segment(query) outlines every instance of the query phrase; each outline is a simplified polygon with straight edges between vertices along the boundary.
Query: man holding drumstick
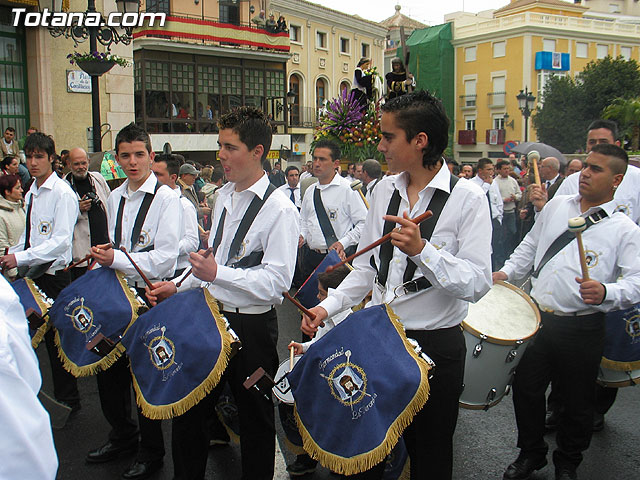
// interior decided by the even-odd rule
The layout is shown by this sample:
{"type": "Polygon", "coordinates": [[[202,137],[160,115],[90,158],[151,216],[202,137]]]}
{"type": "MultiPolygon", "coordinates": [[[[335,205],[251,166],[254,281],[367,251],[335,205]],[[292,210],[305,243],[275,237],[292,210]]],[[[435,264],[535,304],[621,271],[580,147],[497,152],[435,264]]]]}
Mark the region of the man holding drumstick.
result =
{"type": "Polygon", "coordinates": [[[542,326],[533,344],[527,348],[516,371],[514,385],[514,399],[520,455],[507,469],[503,478],[510,480],[523,480],[547,464],[546,455],[548,447],[543,438],[545,430],[545,392],[553,374],[554,388],[558,390],[562,408],[558,425],[557,448],[553,456],[557,480],[577,479],[576,470],[591,439],[595,391],[594,386],[603,350],[606,311],[631,307],[640,301],[640,228],[624,214],[615,211],[614,192],[622,181],[628,164],[627,154],[617,145],[603,144],[593,147],[580,176],[578,195],[556,196],[546,204],[532,228],[501,270],[493,274],[494,281],[521,278],[533,267],[531,295],[541,308],[542,326]],[[565,242],[556,241],[567,229],[568,221],[575,217],[584,217],[587,227],[583,234],[589,280],[581,271],[578,244],[567,234],[565,242]]]}
{"type": "MultiPolygon", "coordinates": [[[[311,310],[316,316],[315,322],[303,317],[302,330],[309,335],[315,333],[320,322],[339,311],[359,303],[373,287],[372,304],[389,303],[407,330],[407,336],[416,339],[437,366],[437,373],[430,382],[430,398],[403,435],[411,460],[411,479],[451,479],[453,458],[452,438],[457,422],[459,397],[462,391],[465,351],[465,340],[459,326],[467,314],[467,302],[479,300],[490,288],[491,222],[487,198],[477,185],[453,177],[441,155],[447,145],[449,120],[440,101],[427,92],[419,90],[391,100],[382,107],[381,129],[383,137],[377,149],[384,154],[390,170],[402,173],[384,178],[377,184],[360,242],[361,246],[370,244],[383,235],[384,229],[395,227],[391,241],[354,260],[354,269],[332,295],[311,310]],[[432,226],[430,233],[408,220],[432,209],[435,217],[422,223],[425,227],[432,226]],[[440,206],[441,216],[435,212],[437,202],[440,206]]],[[[354,478],[381,479],[384,468],[383,462],[354,478]]]]}

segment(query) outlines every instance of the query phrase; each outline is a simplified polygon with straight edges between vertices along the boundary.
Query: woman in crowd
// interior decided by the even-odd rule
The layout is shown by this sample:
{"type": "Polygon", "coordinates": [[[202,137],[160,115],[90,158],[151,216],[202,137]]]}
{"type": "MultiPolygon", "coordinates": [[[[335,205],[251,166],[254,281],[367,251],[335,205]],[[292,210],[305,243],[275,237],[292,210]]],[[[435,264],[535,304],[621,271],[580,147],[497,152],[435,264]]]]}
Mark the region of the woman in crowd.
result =
{"type": "MultiPolygon", "coordinates": [[[[6,249],[17,244],[21,234],[25,227],[25,214],[23,198],[23,192],[19,176],[14,174],[10,174],[0,176],[0,253],[3,255],[6,249]]],[[[17,275],[17,269],[12,269],[5,272],[4,273],[7,278],[12,279],[17,275]]]]}

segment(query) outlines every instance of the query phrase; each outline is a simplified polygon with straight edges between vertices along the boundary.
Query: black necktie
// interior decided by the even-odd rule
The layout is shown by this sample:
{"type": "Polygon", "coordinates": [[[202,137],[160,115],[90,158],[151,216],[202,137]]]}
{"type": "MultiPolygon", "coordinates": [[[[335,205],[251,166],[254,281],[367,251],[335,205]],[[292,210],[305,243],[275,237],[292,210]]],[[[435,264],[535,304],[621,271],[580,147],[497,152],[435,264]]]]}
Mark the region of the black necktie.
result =
{"type": "Polygon", "coordinates": [[[295,196],[294,194],[295,188],[289,187],[290,191],[290,197],[291,201],[295,204],[295,196]]]}
{"type": "Polygon", "coordinates": [[[546,190],[548,191],[551,185],[551,181],[546,181],[546,190]]]}
{"type": "Polygon", "coordinates": [[[25,238],[24,251],[31,247],[30,246],[31,219],[31,213],[34,200],[34,195],[32,194],[27,208],[26,217],[26,223],[25,238]]]}

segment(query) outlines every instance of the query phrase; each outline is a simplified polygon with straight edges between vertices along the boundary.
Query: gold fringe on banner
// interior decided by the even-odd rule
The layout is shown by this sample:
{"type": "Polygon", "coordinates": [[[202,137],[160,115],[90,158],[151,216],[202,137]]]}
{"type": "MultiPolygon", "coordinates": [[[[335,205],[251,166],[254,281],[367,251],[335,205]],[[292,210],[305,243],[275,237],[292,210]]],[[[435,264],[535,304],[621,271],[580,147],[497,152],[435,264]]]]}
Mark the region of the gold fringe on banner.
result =
{"type": "Polygon", "coordinates": [[[202,383],[195,388],[183,399],[168,405],[154,405],[147,402],[141,391],[133,370],[132,371],[133,386],[136,393],[136,400],[141,409],[143,414],[148,418],[157,420],[170,419],[183,414],[198,403],[210,393],[218,384],[222,375],[226,369],[231,356],[231,336],[227,331],[223,317],[220,312],[216,301],[207,290],[203,288],[202,291],[214,319],[221,338],[222,344],[221,352],[212,370],[202,383]]]}
{"type": "Polygon", "coordinates": [[[603,356],[601,360],[601,364],[602,366],[611,370],[620,371],[626,372],[640,369],[640,361],[622,362],[608,359],[603,356]]]}
{"type": "MultiPolygon", "coordinates": [[[[96,374],[107,369],[115,363],[125,351],[121,343],[117,343],[113,350],[106,356],[91,364],[83,366],[78,365],[71,361],[62,349],[58,329],[55,332],[55,342],[58,352],[58,356],[62,362],[64,368],[76,377],[82,377],[96,374]]],[[[131,318],[123,333],[129,329],[138,318],[137,311],[141,305],[134,294],[129,288],[123,273],[116,271],[116,275],[119,281],[120,286],[128,301],[131,308],[131,318]]]]}
{"type": "MultiPolygon", "coordinates": [[[[43,316],[48,312],[49,305],[43,301],[41,295],[38,290],[33,280],[29,278],[25,278],[25,282],[31,293],[34,299],[42,312],[43,316]]],[[[31,340],[32,348],[37,348],[37,347],[43,339],[46,333],[50,327],[50,323],[48,317],[44,317],[45,321],[44,324],[39,327],[34,335],[31,340]]]]}
{"type": "Polygon", "coordinates": [[[383,442],[375,448],[367,452],[351,457],[342,457],[322,449],[313,439],[301,421],[296,407],[294,405],[294,412],[297,424],[302,437],[304,450],[313,458],[317,460],[325,467],[334,472],[345,475],[353,475],[370,469],[382,461],[391,451],[398,441],[404,430],[412,422],[413,418],[424,406],[429,396],[429,386],[428,375],[430,368],[416,353],[412,345],[408,342],[403,326],[389,305],[385,305],[390,321],[402,339],[407,352],[414,358],[420,370],[421,380],[418,388],[413,398],[389,428],[383,442]]]}
{"type": "Polygon", "coordinates": [[[303,447],[293,444],[285,435],[284,438],[284,442],[287,449],[288,450],[293,454],[298,455],[302,455],[307,454],[303,447]]]}

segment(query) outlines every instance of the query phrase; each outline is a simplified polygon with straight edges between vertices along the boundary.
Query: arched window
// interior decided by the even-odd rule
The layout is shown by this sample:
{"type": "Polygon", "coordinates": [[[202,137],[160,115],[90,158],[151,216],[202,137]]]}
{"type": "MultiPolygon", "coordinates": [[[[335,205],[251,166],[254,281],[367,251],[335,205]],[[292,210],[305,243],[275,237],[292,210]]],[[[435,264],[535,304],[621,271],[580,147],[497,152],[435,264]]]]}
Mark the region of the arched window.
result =
{"type": "Polygon", "coordinates": [[[319,77],[316,82],[316,107],[318,111],[324,106],[324,102],[327,98],[327,84],[325,80],[319,77]]]}
{"type": "Polygon", "coordinates": [[[347,95],[351,89],[351,87],[348,81],[345,80],[341,82],[340,87],[340,94],[343,95],[346,89],[346,91],[347,95]]]}
{"type": "Polygon", "coordinates": [[[301,109],[301,91],[302,81],[298,75],[292,74],[289,80],[289,92],[295,93],[295,97],[293,102],[290,106],[290,124],[293,126],[302,126],[301,109]]]}

